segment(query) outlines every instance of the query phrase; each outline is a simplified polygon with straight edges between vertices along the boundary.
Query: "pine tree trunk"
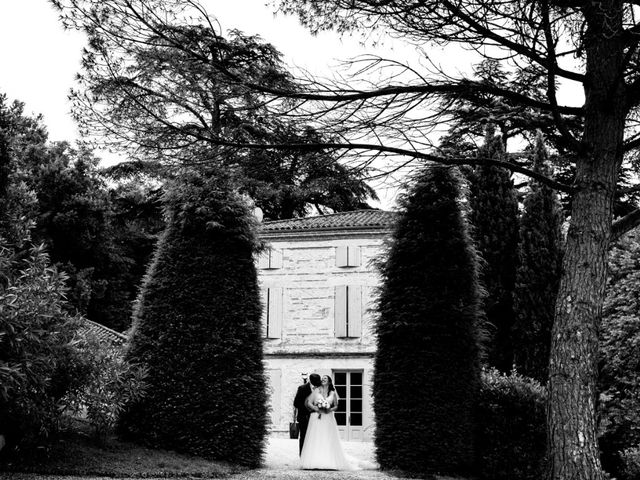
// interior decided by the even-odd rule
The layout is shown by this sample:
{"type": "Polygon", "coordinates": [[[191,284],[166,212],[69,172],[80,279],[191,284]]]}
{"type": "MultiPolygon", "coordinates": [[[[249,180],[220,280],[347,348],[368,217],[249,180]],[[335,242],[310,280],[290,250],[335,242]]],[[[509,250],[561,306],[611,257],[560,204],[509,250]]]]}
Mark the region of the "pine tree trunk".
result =
{"type": "Polygon", "coordinates": [[[553,329],[549,373],[549,409],[548,430],[552,480],[603,480],[597,440],[596,412],[598,343],[598,331],[605,291],[607,255],[611,231],[612,209],[619,167],[622,157],[622,146],[626,113],[624,88],[621,81],[622,49],[620,34],[622,27],[622,8],[620,0],[605,0],[585,7],[588,28],[585,42],[587,59],[587,82],[585,88],[585,129],[583,139],[586,150],[577,162],[575,193],[553,329]]]}

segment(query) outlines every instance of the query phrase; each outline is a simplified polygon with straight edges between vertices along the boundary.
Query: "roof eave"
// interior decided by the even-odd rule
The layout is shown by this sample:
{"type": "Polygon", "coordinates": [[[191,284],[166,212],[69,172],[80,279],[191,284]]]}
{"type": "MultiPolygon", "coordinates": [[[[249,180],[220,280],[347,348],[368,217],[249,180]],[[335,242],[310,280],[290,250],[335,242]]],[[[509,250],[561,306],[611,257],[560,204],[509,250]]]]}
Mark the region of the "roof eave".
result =
{"type": "Polygon", "coordinates": [[[368,235],[385,236],[391,234],[392,228],[388,226],[372,226],[368,227],[359,226],[355,227],[327,227],[317,228],[295,229],[290,229],[263,231],[259,233],[260,238],[265,239],[303,237],[318,237],[329,236],[333,237],[342,235],[347,237],[368,235]]]}

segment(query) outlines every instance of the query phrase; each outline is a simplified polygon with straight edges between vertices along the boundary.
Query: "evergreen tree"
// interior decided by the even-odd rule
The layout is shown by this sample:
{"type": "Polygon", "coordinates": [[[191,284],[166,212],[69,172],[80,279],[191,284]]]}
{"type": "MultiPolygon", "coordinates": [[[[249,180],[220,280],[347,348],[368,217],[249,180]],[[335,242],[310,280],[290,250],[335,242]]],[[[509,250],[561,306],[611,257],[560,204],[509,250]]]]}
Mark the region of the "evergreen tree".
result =
{"type": "Polygon", "coordinates": [[[478,337],[477,330],[480,314],[477,260],[459,204],[460,188],[458,175],[451,167],[433,166],[423,173],[408,196],[403,201],[403,212],[396,227],[387,260],[381,268],[383,282],[378,306],[379,318],[376,325],[377,345],[373,388],[376,423],[375,443],[378,460],[383,469],[398,469],[417,472],[460,472],[470,469],[473,462],[474,403],[479,383],[478,337]]]}
{"type": "MultiPolygon", "coordinates": [[[[555,312],[555,306],[562,266],[562,235],[563,211],[556,192],[532,179],[530,189],[524,200],[524,208],[521,219],[519,254],[519,264],[517,268],[514,301],[516,314],[513,334],[514,344],[514,362],[519,373],[537,380],[544,384],[547,380],[552,326],[555,312]]],[[[540,132],[536,140],[534,166],[536,171],[549,175],[546,151],[542,135],[540,132]]]]}
{"type": "Polygon", "coordinates": [[[134,313],[134,325],[128,349],[128,358],[148,368],[148,394],[142,401],[129,405],[121,420],[123,433],[148,444],[255,467],[261,462],[266,432],[266,382],[262,360],[261,311],[256,271],[252,255],[258,243],[253,228],[253,221],[246,204],[219,176],[189,173],[165,193],[167,226],[159,242],[154,259],[146,276],[134,313]]]}
{"type": "MultiPolygon", "coordinates": [[[[511,335],[514,320],[513,297],[517,259],[518,227],[518,205],[515,190],[508,170],[490,165],[481,165],[474,170],[471,181],[470,190],[471,219],[476,246],[482,259],[481,280],[487,291],[487,295],[484,301],[484,309],[487,317],[486,328],[489,334],[489,340],[486,346],[486,357],[489,364],[506,373],[511,370],[513,361],[513,349],[511,335]]],[[[505,161],[504,145],[501,138],[493,135],[493,129],[488,127],[485,143],[478,154],[482,157],[505,161]]]]}

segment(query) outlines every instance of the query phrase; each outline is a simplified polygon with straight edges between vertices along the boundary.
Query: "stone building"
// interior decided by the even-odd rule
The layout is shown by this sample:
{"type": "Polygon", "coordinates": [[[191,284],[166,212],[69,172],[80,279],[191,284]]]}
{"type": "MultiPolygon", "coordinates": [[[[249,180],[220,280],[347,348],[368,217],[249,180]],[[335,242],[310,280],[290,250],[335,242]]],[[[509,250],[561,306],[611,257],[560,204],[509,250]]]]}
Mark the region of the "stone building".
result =
{"type": "Polygon", "coordinates": [[[293,414],[292,402],[297,388],[302,382],[302,375],[314,372],[332,375],[341,400],[336,416],[343,440],[371,441],[374,422],[372,409],[371,382],[375,344],[372,332],[372,304],[379,281],[373,262],[381,253],[384,240],[390,232],[395,216],[392,211],[361,210],[299,219],[264,222],[260,234],[268,247],[258,260],[258,271],[264,306],[263,325],[266,367],[270,385],[272,432],[285,437],[293,414]]]}

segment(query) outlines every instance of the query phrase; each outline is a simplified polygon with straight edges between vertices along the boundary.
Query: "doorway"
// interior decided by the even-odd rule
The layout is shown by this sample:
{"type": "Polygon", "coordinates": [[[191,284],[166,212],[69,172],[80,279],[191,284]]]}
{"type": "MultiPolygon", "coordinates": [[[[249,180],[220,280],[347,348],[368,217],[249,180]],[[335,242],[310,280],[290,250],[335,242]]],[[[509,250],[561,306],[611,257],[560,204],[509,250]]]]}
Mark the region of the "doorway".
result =
{"type": "Polygon", "coordinates": [[[335,417],[338,425],[338,429],[342,440],[349,441],[363,441],[363,370],[333,370],[334,385],[340,398],[338,408],[335,413],[335,417]]]}

